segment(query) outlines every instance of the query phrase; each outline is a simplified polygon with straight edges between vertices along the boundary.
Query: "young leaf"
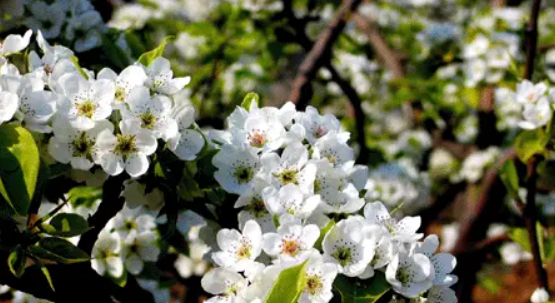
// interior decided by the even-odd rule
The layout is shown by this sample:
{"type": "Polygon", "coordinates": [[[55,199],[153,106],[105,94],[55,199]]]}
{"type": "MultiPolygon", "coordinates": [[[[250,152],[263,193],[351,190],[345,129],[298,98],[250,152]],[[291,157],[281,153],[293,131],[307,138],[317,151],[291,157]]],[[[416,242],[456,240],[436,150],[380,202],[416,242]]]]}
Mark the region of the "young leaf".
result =
{"type": "Polygon", "coordinates": [[[510,196],[517,199],[519,198],[518,191],[519,193],[519,183],[517,171],[513,161],[508,159],[504,164],[501,170],[500,177],[504,184],[510,196]]]}
{"type": "Polygon", "coordinates": [[[143,64],[144,66],[148,66],[157,58],[162,56],[164,52],[166,44],[169,40],[173,39],[173,36],[168,36],[163,40],[159,46],[152,50],[142,54],[137,61],[139,63],[143,64]]]}
{"type": "Polygon", "coordinates": [[[254,104],[256,107],[260,107],[260,98],[258,94],[251,92],[245,96],[241,104],[241,106],[247,110],[247,111],[251,111],[252,110],[254,104]]]}
{"type": "Polygon", "coordinates": [[[320,235],[317,241],[315,242],[314,247],[317,249],[321,250],[322,248],[322,243],[325,236],[328,232],[335,224],[335,219],[334,221],[333,219],[329,221],[327,225],[320,229],[320,235]]]}
{"type": "Polygon", "coordinates": [[[525,162],[535,154],[542,153],[545,149],[545,147],[549,140],[549,137],[547,136],[542,128],[536,128],[538,129],[528,131],[524,131],[517,136],[515,140],[515,147],[517,155],[521,161],[525,162]]]}
{"type": "Polygon", "coordinates": [[[25,270],[26,261],[26,257],[24,252],[23,251],[20,246],[16,246],[16,248],[9,254],[8,261],[8,265],[10,270],[14,276],[18,277],[18,278],[22,276],[25,270]]]}
{"type": "Polygon", "coordinates": [[[32,246],[28,249],[32,255],[38,258],[52,261],[63,264],[67,264],[83,262],[90,260],[90,256],[85,252],[78,248],[70,242],[61,238],[50,237],[48,238],[44,238],[39,241],[38,246],[32,246]]]}
{"type": "Polygon", "coordinates": [[[301,293],[306,285],[306,270],[307,260],[301,264],[288,268],[282,271],[275,282],[264,303],[296,303],[301,293]]]}
{"type": "Polygon", "coordinates": [[[102,197],[102,187],[77,186],[79,187],[73,187],[68,193],[68,199],[72,205],[76,207],[82,205],[89,207],[96,201],[102,197]]]}
{"type": "Polygon", "coordinates": [[[82,68],[79,63],[79,61],[77,57],[74,56],[70,58],[72,62],[78,71],[84,78],[88,80],[89,78],[89,77],[85,71],[82,68]]]}
{"type": "Polygon", "coordinates": [[[37,146],[30,132],[20,126],[9,124],[2,124],[0,127],[0,193],[3,197],[18,214],[23,215],[27,214],[34,194],[40,167],[40,159],[37,146]]]}
{"type": "Polygon", "coordinates": [[[341,303],[372,303],[376,302],[385,294],[389,291],[391,287],[385,278],[385,275],[381,272],[377,271],[372,279],[364,280],[359,283],[343,275],[339,275],[334,282],[334,287],[340,294],[342,299],[341,303]]]}
{"type": "Polygon", "coordinates": [[[43,224],[43,227],[46,227],[45,230],[48,234],[56,236],[65,237],[71,237],[75,236],[80,235],[87,231],[89,228],[87,221],[82,217],[76,214],[64,213],[57,215],[53,217],[49,224],[43,224]]]}
{"type": "Polygon", "coordinates": [[[528,234],[527,230],[524,228],[510,228],[508,234],[510,238],[510,239],[517,243],[525,250],[529,252],[531,251],[530,246],[528,234]]]}

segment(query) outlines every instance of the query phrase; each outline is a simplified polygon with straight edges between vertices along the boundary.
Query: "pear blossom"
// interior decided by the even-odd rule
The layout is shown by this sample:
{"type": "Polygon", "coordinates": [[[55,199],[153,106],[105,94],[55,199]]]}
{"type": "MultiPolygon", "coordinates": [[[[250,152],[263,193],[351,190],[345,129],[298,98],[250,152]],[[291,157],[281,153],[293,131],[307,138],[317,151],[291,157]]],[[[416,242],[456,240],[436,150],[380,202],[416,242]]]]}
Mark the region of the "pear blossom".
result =
{"type": "Polygon", "coordinates": [[[537,288],[533,293],[530,299],[531,302],[534,303],[545,303],[549,301],[549,294],[546,290],[545,288],[537,288]]]}
{"type": "Polygon", "coordinates": [[[267,208],[272,215],[279,217],[285,215],[290,215],[302,219],[308,218],[320,203],[320,195],[312,195],[306,198],[305,196],[298,186],[292,184],[288,184],[278,190],[272,187],[268,187],[263,190],[262,197],[267,208]]]}
{"type": "Polygon", "coordinates": [[[191,77],[173,78],[173,72],[171,69],[169,60],[162,57],[157,57],[146,69],[147,79],[145,85],[151,89],[161,94],[172,95],[176,93],[191,81],[191,77]]]}
{"type": "Polygon", "coordinates": [[[129,109],[122,109],[121,112],[124,120],[131,119],[137,119],[140,123],[140,127],[150,133],[156,138],[160,138],[166,141],[172,137],[176,136],[178,129],[177,123],[170,115],[172,105],[172,101],[168,98],[164,96],[159,96],[151,97],[148,89],[143,86],[137,86],[129,92],[128,101],[127,101],[129,109]]]}
{"type": "Polygon", "coordinates": [[[457,276],[451,274],[456,265],[456,260],[454,256],[448,253],[442,253],[434,254],[439,246],[439,238],[435,235],[430,235],[424,239],[424,241],[416,244],[415,252],[424,254],[429,258],[434,268],[434,277],[433,284],[441,286],[450,286],[457,282],[457,276]]]}
{"type": "Polygon", "coordinates": [[[156,245],[157,237],[156,232],[150,231],[139,233],[135,230],[133,230],[125,241],[125,268],[132,274],[137,275],[143,271],[145,261],[152,262],[156,262],[160,253],[160,249],[156,245]]]}
{"type": "Polygon", "coordinates": [[[433,284],[432,282],[434,278],[434,271],[432,263],[424,254],[416,253],[413,254],[401,251],[397,255],[396,254],[388,265],[385,273],[387,282],[392,285],[393,289],[398,293],[409,298],[415,298],[421,293],[431,288],[433,284]]]}
{"type": "Polygon", "coordinates": [[[327,303],[333,298],[332,288],[332,284],[338,274],[336,265],[329,263],[324,263],[321,257],[310,259],[306,269],[306,285],[299,299],[299,303],[327,303]]]}
{"type": "Polygon", "coordinates": [[[524,120],[519,122],[519,126],[524,129],[535,129],[543,126],[547,124],[550,120],[552,116],[553,112],[550,102],[548,101],[546,97],[540,97],[536,104],[526,104],[524,108],[523,115],[524,120]]]}
{"type": "Polygon", "coordinates": [[[302,259],[303,255],[307,253],[310,253],[313,246],[320,234],[320,230],[317,226],[313,224],[302,226],[300,220],[292,220],[279,226],[276,233],[267,233],[263,235],[262,247],[264,251],[267,254],[273,257],[278,257],[286,262],[291,259],[296,260],[302,259]]]}
{"type": "Polygon", "coordinates": [[[145,173],[149,166],[148,156],[155,152],[157,147],[157,142],[153,136],[147,131],[140,127],[140,122],[137,120],[120,121],[120,129],[121,133],[114,135],[110,130],[104,130],[98,135],[96,143],[98,147],[99,153],[98,162],[106,172],[111,175],[117,175],[125,170],[131,177],[137,177],[145,173]]]}
{"type": "Polygon", "coordinates": [[[344,164],[354,159],[354,153],[353,149],[349,147],[346,143],[349,137],[349,133],[339,133],[332,131],[327,134],[319,140],[314,144],[314,158],[319,159],[324,158],[326,159],[335,166],[339,166],[344,164]]]}
{"type": "Polygon", "coordinates": [[[547,86],[543,83],[534,84],[528,80],[524,80],[517,84],[516,93],[516,101],[522,104],[533,104],[540,100],[540,97],[545,94],[547,90],[547,86]]]}
{"type": "Polygon", "coordinates": [[[121,241],[117,235],[110,233],[105,230],[103,230],[99,235],[98,239],[95,244],[91,256],[92,257],[91,264],[92,268],[101,275],[108,274],[113,277],[122,277],[124,269],[121,253],[122,253],[122,245],[121,241]]]}
{"type": "Polygon", "coordinates": [[[97,79],[106,79],[111,81],[115,83],[115,92],[113,108],[120,109],[124,108],[129,96],[131,90],[136,87],[144,85],[147,78],[146,74],[143,68],[136,65],[132,65],[122,70],[119,75],[109,68],[105,68],[101,70],[98,74],[97,79]]]}
{"type": "Polygon", "coordinates": [[[19,105],[19,99],[17,95],[11,92],[3,90],[0,84],[0,124],[10,121],[13,117],[17,110],[19,105]]]}
{"type": "Polygon", "coordinates": [[[260,255],[262,248],[262,235],[260,227],[255,221],[251,220],[246,223],[241,234],[238,230],[224,229],[220,230],[217,235],[217,239],[218,245],[221,250],[212,254],[213,260],[219,265],[238,272],[244,271],[253,265],[254,260],[260,255]]]}
{"type": "Polygon", "coordinates": [[[447,287],[435,286],[433,286],[429,291],[427,295],[427,299],[429,303],[457,303],[458,301],[455,291],[447,287]]]}
{"type": "Polygon", "coordinates": [[[88,170],[93,167],[94,163],[99,160],[98,147],[96,144],[97,137],[102,131],[107,130],[113,133],[113,124],[106,120],[101,120],[96,122],[94,127],[85,131],[80,131],[72,127],[68,121],[62,118],[54,119],[53,128],[54,135],[49,142],[48,149],[52,157],[61,163],[70,163],[74,169],[88,170]]]}
{"type": "Polygon", "coordinates": [[[105,79],[95,80],[87,80],[79,74],[73,73],[63,75],[59,80],[59,84],[65,97],[60,101],[59,108],[59,113],[70,122],[73,127],[82,130],[87,130],[93,128],[96,121],[105,119],[111,114],[112,110],[111,106],[115,93],[115,87],[113,82],[105,79]]]}
{"type": "Polygon", "coordinates": [[[265,233],[275,231],[274,219],[266,207],[263,196],[263,190],[271,185],[263,178],[259,177],[255,177],[252,186],[241,195],[239,197],[235,203],[234,208],[242,208],[238,215],[239,227],[243,228],[244,224],[250,220],[255,220],[261,227],[262,232],[265,233]]]}
{"type": "Polygon", "coordinates": [[[372,203],[368,203],[364,208],[364,216],[367,222],[371,224],[375,224],[381,227],[383,231],[390,235],[394,240],[405,243],[412,243],[420,239],[423,235],[416,232],[420,226],[421,222],[421,217],[406,217],[398,221],[396,219],[391,217],[384,205],[380,202],[374,202],[372,203]]]}
{"type": "Polygon", "coordinates": [[[331,131],[340,132],[341,126],[339,120],[335,116],[331,114],[327,114],[323,116],[319,114],[317,109],[311,106],[307,106],[305,113],[299,112],[295,118],[295,121],[301,125],[306,131],[306,137],[310,144],[314,144],[318,140],[331,131]]]}
{"type": "Polygon", "coordinates": [[[233,271],[226,268],[214,268],[205,274],[201,281],[201,284],[204,290],[214,295],[219,295],[223,299],[220,301],[209,301],[212,302],[233,302],[234,297],[241,297],[246,289],[247,283],[246,279],[236,272],[233,271]]]}
{"type": "Polygon", "coordinates": [[[19,52],[25,49],[29,45],[32,34],[32,30],[27,30],[23,36],[19,35],[14,35],[12,34],[7,36],[4,41],[0,42],[0,66],[5,62],[3,57],[19,52]]]}
{"type": "Polygon", "coordinates": [[[226,144],[221,147],[220,152],[213,157],[212,162],[214,166],[218,169],[214,176],[219,183],[226,191],[237,194],[243,194],[251,185],[254,179],[254,176],[260,171],[260,160],[258,155],[253,150],[248,147],[237,146],[226,144]]]}
{"type": "Polygon", "coordinates": [[[204,146],[205,142],[204,138],[199,131],[195,129],[191,129],[191,127],[194,123],[194,118],[195,112],[193,107],[189,106],[180,106],[173,109],[170,116],[177,122],[177,131],[175,135],[168,140],[168,146],[176,155],[179,159],[190,161],[195,159],[204,146]]]}

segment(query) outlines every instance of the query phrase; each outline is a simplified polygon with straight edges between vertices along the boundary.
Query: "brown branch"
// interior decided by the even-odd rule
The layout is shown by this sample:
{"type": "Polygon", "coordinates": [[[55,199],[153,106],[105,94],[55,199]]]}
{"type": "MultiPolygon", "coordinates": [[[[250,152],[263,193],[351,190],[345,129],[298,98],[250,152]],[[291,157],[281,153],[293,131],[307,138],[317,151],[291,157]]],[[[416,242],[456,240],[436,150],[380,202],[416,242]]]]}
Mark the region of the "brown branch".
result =
{"type": "Polygon", "coordinates": [[[318,71],[331,57],[332,46],[344,28],[349,17],[352,11],[356,10],[362,0],[346,0],[339,9],[331,22],[314,44],[312,48],[300,66],[297,78],[294,80],[292,92],[290,98],[296,105],[299,110],[305,109],[311,98],[313,93],[311,82],[315,77],[318,71]]]}
{"type": "MultiPolygon", "coordinates": [[[[527,188],[526,203],[524,206],[523,215],[526,225],[530,242],[530,246],[532,254],[538,286],[544,288],[549,291],[549,286],[547,273],[542,263],[540,249],[538,241],[536,225],[537,221],[536,198],[538,174],[537,169],[538,164],[541,160],[540,155],[535,155],[527,161],[527,171],[526,190],[527,188]]],[[[541,0],[533,0],[530,17],[526,30],[526,56],[525,79],[532,80],[536,59],[538,32],[538,18],[541,5],[541,0]]]]}
{"type": "Polygon", "coordinates": [[[507,234],[503,234],[498,236],[487,238],[483,240],[478,242],[472,246],[461,251],[453,252],[456,257],[459,258],[463,255],[479,253],[487,252],[510,240],[510,238],[507,234]]]}
{"type": "Polygon", "coordinates": [[[388,70],[392,72],[394,78],[405,78],[405,73],[402,62],[396,51],[390,48],[384,38],[380,34],[377,28],[368,19],[358,14],[354,14],[353,19],[358,29],[362,31],[366,36],[369,42],[375,51],[379,60],[383,62],[388,70]]]}

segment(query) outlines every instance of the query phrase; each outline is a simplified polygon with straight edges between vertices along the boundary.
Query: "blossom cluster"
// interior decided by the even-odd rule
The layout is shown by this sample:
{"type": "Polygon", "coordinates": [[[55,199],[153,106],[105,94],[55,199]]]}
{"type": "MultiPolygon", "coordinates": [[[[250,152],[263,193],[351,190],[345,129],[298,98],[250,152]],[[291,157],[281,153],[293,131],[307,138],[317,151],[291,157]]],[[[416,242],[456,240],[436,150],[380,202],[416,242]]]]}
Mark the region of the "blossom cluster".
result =
{"type": "Polygon", "coordinates": [[[279,109],[269,107],[259,108],[254,99],[249,108],[238,107],[229,117],[229,131],[210,134],[222,149],[214,156],[215,178],[227,192],[239,195],[235,207],[241,209],[238,215],[239,229],[222,229],[217,234],[217,247],[210,257],[219,266],[209,271],[202,279],[203,289],[216,296],[206,302],[256,302],[264,300],[281,271],[297,264],[307,261],[306,278],[307,282],[298,302],[329,302],[333,295],[331,286],[338,275],[365,280],[383,274],[395,293],[408,298],[427,297],[430,302],[456,302],[456,296],[449,287],[457,282],[457,277],[451,273],[456,264],[456,259],[448,253],[436,253],[439,243],[437,236],[431,235],[422,240],[424,234],[416,233],[421,223],[420,217],[398,217],[387,209],[381,201],[366,202],[364,197],[374,186],[367,184],[369,176],[367,167],[354,164],[354,152],[347,144],[350,134],[344,131],[336,117],[330,114],[322,115],[310,105],[305,112],[297,112],[289,102],[279,109]]]}
{"type": "Polygon", "coordinates": [[[190,81],[190,77],[174,78],[169,61],[160,56],[147,66],[137,63],[127,67],[118,74],[109,68],[102,69],[97,74],[78,65],[72,51],[60,45],[50,46],[39,30],[36,40],[42,54],[37,54],[33,49],[29,54],[27,73],[21,74],[17,67],[7,61],[6,56],[24,50],[30,42],[32,32],[28,31],[24,36],[9,35],[0,46],[0,76],[0,124],[15,120],[19,121],[27,128],[49,142],[48,150],[53,159],[61,163],[69,163],[74,169],[89,170],[97,164],[109,175],[117,175],[125,171],[132,177],[139,177],[148,171],[150,157],[157,149],[160,142],[182,160],[193,160],[204,145],[203,136],[194,127],[194,110],[191,106],[177,104],[172,97],[190,81]]]}

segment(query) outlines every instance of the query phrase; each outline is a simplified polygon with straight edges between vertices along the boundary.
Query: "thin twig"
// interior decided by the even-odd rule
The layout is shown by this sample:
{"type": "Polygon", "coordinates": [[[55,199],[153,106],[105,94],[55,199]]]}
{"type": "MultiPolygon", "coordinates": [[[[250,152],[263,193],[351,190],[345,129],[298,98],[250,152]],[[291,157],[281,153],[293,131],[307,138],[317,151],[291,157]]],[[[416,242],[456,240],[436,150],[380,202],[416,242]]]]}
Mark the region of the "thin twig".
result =
{"type": "Polygon", "coordinates": [[[343,30],[352,11],[356,10],[362,0],[346,0],[339,9],[331,22],[314,44],[312,48],[305,58],[300,67],[297,78],[294,80],[292,92],[290,98],[296,105],[299,110],[305,109],[312,96],[313,92],[311,83],[320,68],[324,66],[325,62],[330,60],[332,47],[338,37],[343,30]]]}
{"type": "MultiPolygon", "coordinates": [[[[537,224],[536,196],[538,175],[537,168],[538,164],[541,160],[540,155],[535,155],[527,161],[527,175],[526,186],[527,192],[526,199],[526,203],[524,207],[523,214],[530,242],[530,247],[533,255],[533,259],[538,286],[548,290],[549,285],[547,273],[542,263],[540,248],[538,241],[536,224],[537,224]]],[[[538,29],[538,18],[541,5],[541,0],[533,0],[531,9],[530,18],[526,28],[526,55],[525,78],[532,81],[535,65],[537,49],[538,29]]]]}

